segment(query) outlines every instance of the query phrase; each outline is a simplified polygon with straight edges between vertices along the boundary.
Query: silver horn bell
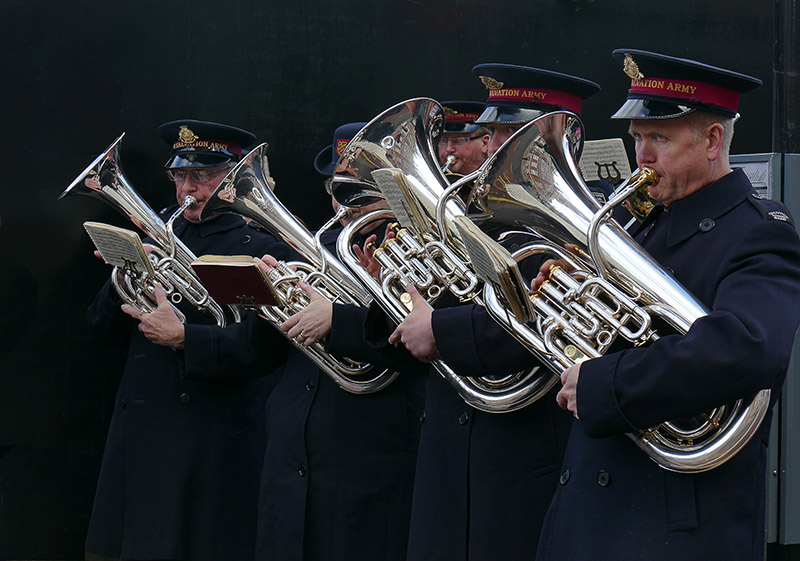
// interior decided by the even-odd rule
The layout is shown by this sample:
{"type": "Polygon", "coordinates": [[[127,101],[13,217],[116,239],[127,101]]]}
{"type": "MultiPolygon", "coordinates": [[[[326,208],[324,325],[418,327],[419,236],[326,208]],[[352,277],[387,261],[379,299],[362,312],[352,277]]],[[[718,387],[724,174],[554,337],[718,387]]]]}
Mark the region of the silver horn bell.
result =
{"type": "MultiPolygon", "coordinates": [[[[270,175],[266,153],[267,147],[266,143],[258,146],[245,156],[226,176],[206,203],[201,215],[203,219],[221,213],[235,213],[253,221],[290,245],[305,261],[280,263],[269,274],[281,302],[280,306],[260,306],[259,315],[279,330],[284,321],[305,308],[311,300],[299,286],[301,281],[311,286],[326,299],[334,303],[368,306],[371,299],[361,286],[333,255],[323,246],[319,236],[340,218],[340,213],[335,216],[314,236],[290,213],[273,192],[274,181],[270,175]]],[[[321,341],[305,347],[291,339],[292,344],[307,356],[342,388],[350,393],[363,394],[378,391],[393,381],[398,373],[386,369],[382,370],[371,364],[333,356],[325,351],[321,341]]]]}
{"type": "MultiPolygon", "coordinates": [[[[527,317],[519,318],[509,312],[505,296],[487,281],[483,297],[489,313],[556,374],[574,364],[604,354],[616,340],[639,346],[658,339],[652,320],[657,317],[679,333],[687,333],[693,322],[709,313],[706,308],[668,273],[614,221],[606,218],[613,205],[640,185],[657,182],[657,174],[648,168],[637,170],[602,209],[590,193],[569,150],[569,131],[581,122],[576,115],[566,112],[554,112],[536,119],[515,133],[486,163],[470,197],[479,210],[469,217],[494,239],[503,232],[522,231],[534,237],[535,241],[513,253],[516,260],[539,254],[554,256],[570,264],[566,269],[556,268],[527,306],[527,317]]],[[[723,405],[692,419],[667,422],[629,435],[660,467],[677,472],[701,472],[717,467],[735,455],[754,435],[768,410],[770,390],[761,390],[754,398],[723,405]]],[[[478,273],[485,278],[491,272],[483,271],[478,273]]]]}
{"type": "MultiPolygon", "coordinates": [[[[143,312],[151,312],[157,307],[153,288],[156,282],[161,284],[171,304],[176,305],[185,300],[200,310],[209,313],[221,327],[225,327],[227,320],[223,308],[211,297],[190,266],[196,256],[172,233],[171,224],[185,209],[195,203],[187,199],[166,224],[141,197],[131,185],[119,165],[119,146],[124,136],[124,132],[75,179],[59,198],[75,194],[85,195],[100,199],[122,214],[153,240],[156,246],[148,255],[154,270],[153,275],[116,267],[112,270],[112,281],[119,295],[125,302],[143,312]]],[[[232,308],[235,321],[239,319],[238,309],[232,308]]],[[[178,309],[174,308],[177,315],[183,320],[183,315],[178,309]]]]}
{"type": "MultiPolygon", "coordinates": [[[[434,142],[440,136],[445,111],[437,101],[427,98],[414,98],[392,106],[376,117],[354,136],[343,152],[334,175],[334,196],[343,205],[357,205],[359,200],[373,200],[376,195],[385,198],[391,210],[378,210],[364,215],[347,226],[338,237],[337,250],[341,260],[362,283],[389,317],[396,323],[402,322],[408,314],[406,283],[412,283],[428,304],[433,304],[448,292],[462,301],[480,301],[482,286],[472,268],[454,222],[455,217],[465,217],[466,207],[457,197],[448,197],[460,184],[449,184],[438,163],[434,142]],[[402,226],[375,254],[381,265],[381,281],[372,277],[361,265],[352,248],[355,235],[367,224],[393,218],[402,226]]],[[[461,377],[443,361],[436,359],[430,363],[455,389],[466,403],[482,411],[500,413],[518,410],[546,394],[557,380],[551,373],[541,376],[539,367],[501,377],[461,377]]]]}

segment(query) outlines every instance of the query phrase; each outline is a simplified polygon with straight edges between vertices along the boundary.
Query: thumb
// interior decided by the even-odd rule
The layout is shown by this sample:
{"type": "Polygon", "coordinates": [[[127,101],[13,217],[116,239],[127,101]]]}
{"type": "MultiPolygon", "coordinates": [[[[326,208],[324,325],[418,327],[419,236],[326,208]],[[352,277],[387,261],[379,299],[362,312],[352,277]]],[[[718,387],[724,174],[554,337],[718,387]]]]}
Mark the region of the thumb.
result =
{"type": "Polygon", "coordinates": [[[395,345],[398,343],[397,342],[401,341],[402,333],[402,328],[400,324],[389,337],[388,340],[389,344],[395,345]]]}

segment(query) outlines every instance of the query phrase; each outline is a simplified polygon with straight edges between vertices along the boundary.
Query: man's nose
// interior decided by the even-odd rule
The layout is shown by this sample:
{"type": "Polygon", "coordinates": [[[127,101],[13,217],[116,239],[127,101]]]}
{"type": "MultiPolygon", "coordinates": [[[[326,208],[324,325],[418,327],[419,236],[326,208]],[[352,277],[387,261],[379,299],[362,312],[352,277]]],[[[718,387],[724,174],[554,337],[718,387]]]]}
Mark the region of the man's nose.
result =
{"type": "Polygon", "coordinates": [[[640,142],[636,149],[636,160],[638,165],[642,165],[648,163],[652,163],[655,159],[655,154],[648,143],[644,142],[640,142]]]}
{"type": "Polygon", "coordinates": [[[181,189],[185,191],[197,191],[197,182],[188,174],[185,179],[181,185],[181,189]]]}

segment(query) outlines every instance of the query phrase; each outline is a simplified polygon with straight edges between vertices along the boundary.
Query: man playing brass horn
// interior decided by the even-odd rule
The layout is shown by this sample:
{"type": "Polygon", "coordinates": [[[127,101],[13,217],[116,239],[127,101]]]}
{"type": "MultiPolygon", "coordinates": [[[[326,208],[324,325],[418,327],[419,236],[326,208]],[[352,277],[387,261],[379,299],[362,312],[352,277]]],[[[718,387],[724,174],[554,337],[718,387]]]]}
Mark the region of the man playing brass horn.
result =
{"type": "Polygon", "coordinates": [[[469,101],[447,101],[442,103],[445,114],[445,123],[438,147],[438,157],[445,173],[456,174],[460,176],[466,175],[478,169],[486,159],[490,135],[487,127],[474,122],[484,109],[485,103],[469,101]]]}
{"type": "MultiPolygon", "coordinates": [[[[88,311],[90,329],[105,342],[125,344],[129,350],[109,429],[85,549],[110,558],[149,560],[251,561],[254,550],[259,473],[264,450],[263,409],[268,387],[257,361],[254,339],[255,316],[223,328],[187,303],[177,305],[187,320],[182,324],[159,286],[157,293],[159,307],[149,314],[123,304],[109,282],[103,287],[88,311]]],[[[175,233],[195,255],[210,254],[288,256],[288,247],[271,235],[246,225],[240,216],[228,215],[201,222],[200,212],[213,191],[255,136],[243,129],[203,121],[183,120],[161,125],[159,135],[173,148],[165,169],[174,186],[179,204],[190,194],[198,202],[175,221],[175,233]]],[[[174,207],[161,214],[171,216],[174,207]]]]}
{"type": "MultiPolygon", "coordinates": [[[[449,383],[433,370],[429,375],[413,503],[408,560],[530,560],[539,529],[557,481],[571,418],[559,410],[550,394],[518,411],[488,414],[466,404],[449,383]]],[[[532,355],[490,318],[481,305],[460,305],[452,299],[431,311],[413,288],[414,309],[388,340],[403,343],[414,356],[426,362],[438,356],[460,376],[506,375],[530,368],[532,355]]],[[[489,156],[520,126],[550,111],[565,109],[580,113],[582,101],[599,90],[599,86],[588,80],[543,69],[503,64],[480,64],[472,72],[483,81],[490,93],[486,108],[475,122],[490,129],[489,156]]]]}
{"type": "MultiPolygon", "coordinates": [[[[285,342],[283,351],[289,354],[278,381],[266,404],[268,444],[263,464],[259,506],[259,524],[256,561],[405,561],[415,462],[422,414],[424,372],[404,372],[379,391],[357,395],[343,390],[302,352],[285,342]]],[[[306,284],[301,284],[311,297],[311,304],[285,321],[281,328],[300,345],[308,346],[322,340],[326,351],[336,356],[374,363],[383,359],[364,343],[361,326],[367,307],[331,303],[306,284]]],[[[336,127],[332,144],[321,150],[314,162],[315,169],[326,178],[325,185],[330,195],[330,178],[345,146],[366,123],[356,122],[336,127]]],[[[340,221],[344,227],[365,211],[386,207],[382,198],[353,211],[340,221]]],[[[335,255],[335,245],[342,228],[332,228],[321,235],[322,244],[335,255]]],[[[383,230],[384,221],[360,231],[361,239],[383,230]]],[[[264,262],[273,266],[276,261],[265,255],[264,262]]]]}
{"type": "Polygon", "coordinates": [[[649,459],[625,433],[688,417],[771,388],[771,403],[775,403],[788,367],[794,334],[800,320],[800,243],[789,213],[780,203],[758,197],[742,170],[731,170],[728,156],[740,94],[759,86],[759,79],[694,61],[643,51],[619,49],[612,56],[624,65],[632,83],[626,101],[612,118],[630,120],[629,130],[635,144],[637,165],[653,168],[660,178],[649,192],[659,203],[634,234],[636,240],[711,311],[695,321],[685,335],[667,335],[647,346],[622,350],[571,367],[562,373],[558,403],[577,418],[572,427],[558,487],[543,527],[537,557],[538,561],[617,560],[756,560],[764,557],[766,448],[771,412],[748,443],[731,459],[709,471],[694,473],[668,472],[649,459]]]}

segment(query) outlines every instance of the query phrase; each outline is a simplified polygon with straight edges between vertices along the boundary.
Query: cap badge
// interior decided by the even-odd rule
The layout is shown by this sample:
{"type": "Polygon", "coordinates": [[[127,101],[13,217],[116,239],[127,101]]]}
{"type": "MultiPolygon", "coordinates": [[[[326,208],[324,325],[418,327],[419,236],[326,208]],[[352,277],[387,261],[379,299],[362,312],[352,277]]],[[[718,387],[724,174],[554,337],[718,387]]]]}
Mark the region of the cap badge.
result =
{"type": "Polygon", "coordinates": [[[454,110],[448,107],[443,107],[444,112],[446,117],[453,117],[458,114],[457,111],[454,110]]]}
{"type": "Polygon", "coordinates": [[[623,69],[626,75],[633,80],[640,80],[644,78],[644,75],[640,71],[637,64],[629,53],[626,53],[623,64],[623,69]]]}
{"type": "Polygon", "coordinates": [[[190,129],[187,126],[183,125],[180,128],[178,135],[181,142],[188,144],[199,140],[199,137],[190,129]]]}
{"type": "Polygon", "coordinates": [[[504,83],[497,80],[493,78],[485,76],[480,76],[480,79],[486,88],[490,90],[497,90],[503,88],[504,83]]]}

